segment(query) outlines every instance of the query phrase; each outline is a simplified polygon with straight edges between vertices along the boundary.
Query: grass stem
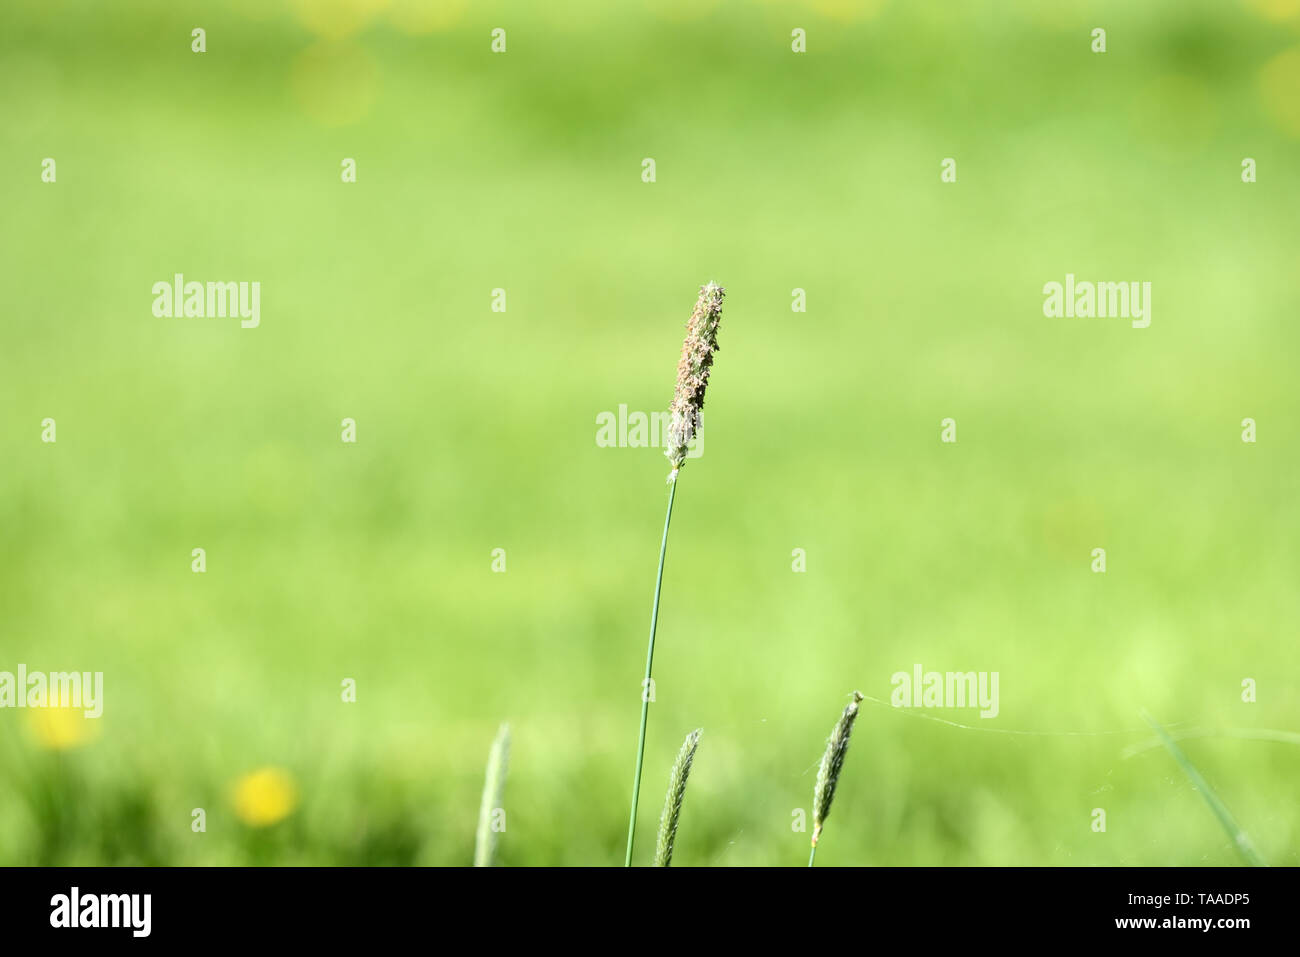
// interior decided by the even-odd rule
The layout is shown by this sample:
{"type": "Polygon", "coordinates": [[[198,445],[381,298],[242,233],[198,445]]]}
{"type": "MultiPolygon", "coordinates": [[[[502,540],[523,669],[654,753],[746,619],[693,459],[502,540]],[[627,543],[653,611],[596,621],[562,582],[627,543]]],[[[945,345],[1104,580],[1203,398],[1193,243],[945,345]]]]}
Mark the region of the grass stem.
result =
{"type": "Polygon", "coordinates": [[[653,601],[644,680],[642,684],[640,725],[625,860],[625,866],[631,867],[644,756],[655,639],[668,535],[678,475],[670,482],[670,491],[663,531],[653,601]]]}
{"type": "Polygon", "coordinates": [[[1142,716],[1152,728],[1193,785],[1194,789],[1199,792],[1244,860],[1251,866],[1267,866],[1254,847],[1248,835],[1237,823],[1224,803],[1200,772],[1165,729],[1146,711],[1142,710],[1142,716]]]}

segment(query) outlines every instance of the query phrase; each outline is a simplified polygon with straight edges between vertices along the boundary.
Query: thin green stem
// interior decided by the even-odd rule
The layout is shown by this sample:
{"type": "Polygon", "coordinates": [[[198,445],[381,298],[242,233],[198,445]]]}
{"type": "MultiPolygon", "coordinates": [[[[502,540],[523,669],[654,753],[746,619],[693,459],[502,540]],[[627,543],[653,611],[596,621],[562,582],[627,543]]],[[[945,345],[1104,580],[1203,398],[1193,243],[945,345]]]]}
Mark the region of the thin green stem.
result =
{"type": "Polygon", "coordinates": [[[1243,859],[1251,866],[1267,866],[1254,847],[1249,835],[1239,826],[1224,803],[1200,772],[1165,729],[1144,708],[1141,713],[1192,784],[1194,789],[1198,791],[1243,859]]]}
{"type": "Polygon", "coordinates": [[[816,845],[813,845],[811,849],[808,867],[813,867],[817,850],[816,845]]]}
{"type": "Polygon", "coordinates": [[[666,515],[664,525],[656,579],[647,653],[645,676],[642,686],[642,702],[638,743],[625,861],[625,866],[631,867],[645,745],[653,659],[659,606],[669,526],[679,473],[671,482],[666,515]]]}

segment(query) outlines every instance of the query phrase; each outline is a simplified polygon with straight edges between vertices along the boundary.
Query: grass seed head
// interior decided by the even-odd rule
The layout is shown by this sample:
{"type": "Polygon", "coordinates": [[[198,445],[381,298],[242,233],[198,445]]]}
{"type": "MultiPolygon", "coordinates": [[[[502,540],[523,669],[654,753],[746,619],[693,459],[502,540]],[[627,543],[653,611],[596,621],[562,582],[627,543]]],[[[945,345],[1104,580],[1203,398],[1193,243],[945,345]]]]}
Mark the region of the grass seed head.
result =
{"type": "Polygon", "coordinates": [[[820,765],[814,791],[814,826],[811,839],[812,847],[816,846],[826,818],[829,814],[835,791],[849,745],[850,737],[863,697],[860,692],[854,691],[852,701],[845,707],[828,740],[826,750],[820,765]]]}
{"type": "Polygon", "coordinates": [[[700,417],[714,356],[718,349],[718,332],[725,289],[713,282],[701,287],[698,300],[687,324],[687,331],[677,372],[677,383],[671,404],[666,454],[672,466],[671,481],[686,460],[689,445],[700,427],[700,417]]]}
{"type": "Polygon", "coordinates": [[[660,821],[654,866],[663,867],[670,866],[683,802],[689,775],[702,730],[697,729],[687,735],[674,763],[670,776],[669,784],[660,821]]]}

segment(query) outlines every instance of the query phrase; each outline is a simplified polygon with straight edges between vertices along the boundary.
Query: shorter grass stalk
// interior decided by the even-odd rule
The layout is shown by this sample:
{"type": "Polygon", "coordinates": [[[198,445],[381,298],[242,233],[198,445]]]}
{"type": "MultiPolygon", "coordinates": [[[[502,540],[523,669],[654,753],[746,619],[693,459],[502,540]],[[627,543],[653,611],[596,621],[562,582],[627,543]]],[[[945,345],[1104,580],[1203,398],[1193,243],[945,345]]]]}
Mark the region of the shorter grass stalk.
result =
{"type": "Polygon", "coordinates": [[[495,859],[498,833],[495,819],[498,811],[502,811],[504,789],[507,773],[510,739],[509,724],[502,724],[490,750],[481,802],[474,857],[474,867],[491,867],[495,859]]]}

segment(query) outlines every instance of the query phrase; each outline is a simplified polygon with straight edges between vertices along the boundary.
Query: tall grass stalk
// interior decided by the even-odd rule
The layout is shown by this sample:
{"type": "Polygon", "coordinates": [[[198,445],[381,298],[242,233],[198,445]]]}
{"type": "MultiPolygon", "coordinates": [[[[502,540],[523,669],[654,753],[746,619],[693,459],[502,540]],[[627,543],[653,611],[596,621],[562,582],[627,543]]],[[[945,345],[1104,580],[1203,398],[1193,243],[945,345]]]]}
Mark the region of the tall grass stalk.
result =
{"type": "Polygon", "coordinates": [[[687,735],[670,772],[669,783],[661,816],[654,864],[658,867],[668,867],[671,863],[686,788],[702,729],[697,729],[687,735]]]}
{"type": "Polygon", "coordinates": [[[495,812],[502,808],[508,762],[510,735],[508,724],[502,724],[490,750],[481,802],[474,857],[474,867],[491,867],[495,859],[497,844],[497,831],[493,828],[495,812]]]}
{"type": "Polygon", "coordinates": [[[811,840],[809,867],[814,866],[818,841],[829,813],[847,752],[851,734],[864,696],[855,690],[852,694],[853,700],[846,706],[828,738],[827,746],[820,765],[814,791],[814,824],[811,840]]]}
{"type": "Polygon", "coordinates": [[[1242,857],[1249,865],[1259,867],[1267,866],[1256,850],[1247,833],[1239,826],[1222,800],[1168,732],[1143,708],[1141,715],[1152,728],[1193,785],[1194,789],[1199,792],[1242,857]]]}
{"type": "Polygon", "coordinates": [[[654,651],[668,533],[679,474],[687,459],[690,442],[696,437],[701,421],[700,415],[715,354],[719,349],[717,340],[725,289],[713,282],[701,287],[697,302],[687,323],[670,415],[665,453],[672,467],[668,480],[670,488],[658,562],[647,651],[645,673],[641,688],[641,709],[635,770],[624,865],[631,866],[632,861],[647,730],[654,651]]]}
{"type": "Polygon", "coordinates": [[[625,858],[625,866],[631,866],[646,738],[655,640],[668,533],[676,487],[676,480],[671,483],[661,543],[654,595],[646,662],[645,675],[642,685],[642,699],[634,781],[625,858]]]}

